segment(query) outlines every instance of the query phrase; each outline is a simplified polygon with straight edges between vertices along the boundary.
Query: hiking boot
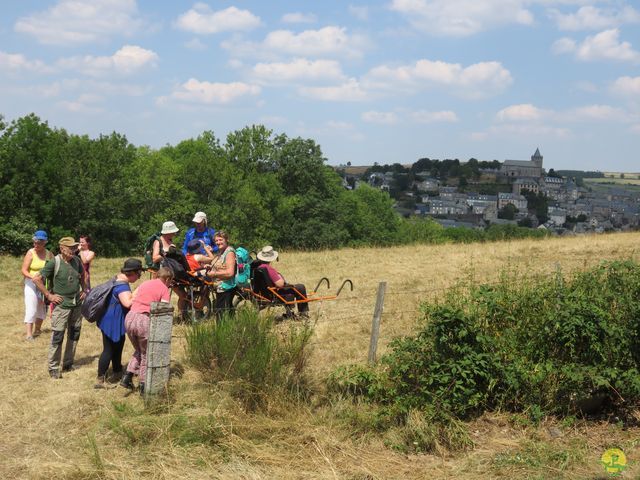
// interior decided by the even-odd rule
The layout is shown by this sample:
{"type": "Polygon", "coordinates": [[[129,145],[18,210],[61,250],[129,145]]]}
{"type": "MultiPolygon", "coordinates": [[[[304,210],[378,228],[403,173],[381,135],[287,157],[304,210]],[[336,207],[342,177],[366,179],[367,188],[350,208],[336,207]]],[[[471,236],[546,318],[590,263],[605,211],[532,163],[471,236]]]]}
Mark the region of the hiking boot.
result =
{"type": "Polygon", "coordinates": [[[122,370],[117,372],[112,372],[112,373],[107,380],[108,383],[115,384],[119,382],[122,378],[124,373],[122,370]]]}
{"type": "Polygon", "coordinates": [[[98,376],[95,384],[94,385],[94,389],[102,389],[106,388],[105,381],[105,377],[103,374],[102,376],[98,376]]]}
{"type": "Polygon", "coordinates": [[[77,366],[76,368],[72,363],[71,365],[67,365],[63,366],[62,371],[63,372],[71,372],[77,370],[77,366]]]}
{"type": "Polygon", "coordinates": [[[120,385],[130,390],[134,390],[134,386],[132,381],[134,373],[127,371],[122,377],[120,381],[120,385]]]}
{"type": "Polygon", "coordinates": [[[50,369],[49,374],[52,379],[58,379],[62,378],[62,376],[59,370],[51,370],[50,369]]]}

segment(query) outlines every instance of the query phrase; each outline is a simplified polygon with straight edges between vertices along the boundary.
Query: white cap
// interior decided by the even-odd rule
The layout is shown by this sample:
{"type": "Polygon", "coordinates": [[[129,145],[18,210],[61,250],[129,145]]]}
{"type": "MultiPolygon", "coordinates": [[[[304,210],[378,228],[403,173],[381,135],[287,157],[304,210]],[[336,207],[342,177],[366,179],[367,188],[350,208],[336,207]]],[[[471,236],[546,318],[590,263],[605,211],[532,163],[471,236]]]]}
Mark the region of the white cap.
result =
{"type": "Polygon", "coordinates": [[[162,227],[161,234],[166,234],[177,233],[179,230],[173,221],[168,221],[163,223],[162,227]]]}
{"type": "Polygon", "coordinates": [[[192,221],[196,223],[206,222],[207,221],[207,217],[205,213],[199,211],[198,213],[197,211],[192,221]]]}

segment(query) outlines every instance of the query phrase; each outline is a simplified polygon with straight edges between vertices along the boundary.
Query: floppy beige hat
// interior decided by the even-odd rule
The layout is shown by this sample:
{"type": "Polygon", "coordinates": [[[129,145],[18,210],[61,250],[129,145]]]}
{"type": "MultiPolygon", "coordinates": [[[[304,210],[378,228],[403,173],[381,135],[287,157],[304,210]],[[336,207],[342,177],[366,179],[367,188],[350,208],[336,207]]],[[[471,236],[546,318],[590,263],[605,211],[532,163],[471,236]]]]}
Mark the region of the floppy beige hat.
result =
{"type": "Polygon", "coordinates": [[[275,261],[278,257],[278,252],[274,250],[272,246],[266,246],[261,249],[261,251],[257,253],[257,258],[262,261],[269,262],[275,261]]]}

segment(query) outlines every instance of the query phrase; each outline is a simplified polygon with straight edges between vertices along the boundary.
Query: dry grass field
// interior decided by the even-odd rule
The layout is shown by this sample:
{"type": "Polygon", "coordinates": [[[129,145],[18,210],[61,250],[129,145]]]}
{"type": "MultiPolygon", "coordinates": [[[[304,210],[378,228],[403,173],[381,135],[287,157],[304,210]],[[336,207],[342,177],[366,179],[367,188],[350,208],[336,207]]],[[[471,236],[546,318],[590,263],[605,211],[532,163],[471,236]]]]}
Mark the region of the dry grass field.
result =
{"type": "MultiPolygon", "coordinates": [[[[469,478],[607,478],[599,460],[606,447],[620,446],[631,460],[623,479],[640,476],[638,429],[625,430],[617,424],[547,419],[537,428],[506,413],[487,414],[468,425],[476,447],[467,452],[432,455],[405,455],[387,447],[379,436],[354,433],[338,414],[342,402],[316,399],[303,405],[274,401],[266,412],[246,413],[217,386],[204,384],[199,374],[184,364],[184,326],[175,325],[172,352],[173,375],[170,399],[148,411],[139,397],[120,388],[93,390],[101,339],[96,326],[85,322],[76,358],[79,369],[56,381],[49,379],[46,366],[49,331],[45,322],[45,334],[31,343],[24,341],[22,284],[19,273],[20,259],[0,256],[0,376],[0,478],[123,479],[144,478],[165,479],[229,478],[233,479],[302,478],[376,479],[469,478]]],[[[479,244],[350,249],[316,252],[282,252],[278,267],[289,280],[304,281],[310,289],[322,275],[331,278],[333,290],[346,278],[354,280],[355,291],[344,291],[338,300],[312,304],[311,311],[316,324],[309,367],[319,390],[326,375],[340,364],[366,361],[377,286],[381,280],[388,283],[381,329],[379,354],[393,337],[414,332],[420,301],[437,297],[460,281],[492,282],[505,270],[527,276],[551,274],[560,268],[567,273],[608,259],[631,258],[638,260],[640,233],[479,244]]],[[[91,278],[96,285],[118,270],[122,259],[96,259],[91,278]]],[[[127,360],[132,349],[127,344],[124,356],[127,360]]]]}
{"type": "Polygon", "coordinates": [[[636,178],[585,178],[584,182],[589,185],[605,185],[609,186],[613,185],[636,186],[640,186],[640,180],[636,178]]]}

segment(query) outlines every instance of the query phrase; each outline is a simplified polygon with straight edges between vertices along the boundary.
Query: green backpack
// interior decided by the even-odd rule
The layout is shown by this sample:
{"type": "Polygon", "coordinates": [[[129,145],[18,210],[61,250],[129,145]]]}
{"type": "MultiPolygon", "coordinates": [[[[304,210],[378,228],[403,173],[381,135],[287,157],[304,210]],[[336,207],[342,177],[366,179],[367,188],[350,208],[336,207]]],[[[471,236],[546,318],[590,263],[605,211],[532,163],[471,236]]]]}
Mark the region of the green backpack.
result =
{"type": "Polygon", "coordinates": [[[162,233],[158,232],[147,238],[144,245],[144,258],[147,269],[158,270],[160,266],[159,263],[154,263],[152,258],[153,252],[153,246],[155,241],[160,239],[162,233]]]}

